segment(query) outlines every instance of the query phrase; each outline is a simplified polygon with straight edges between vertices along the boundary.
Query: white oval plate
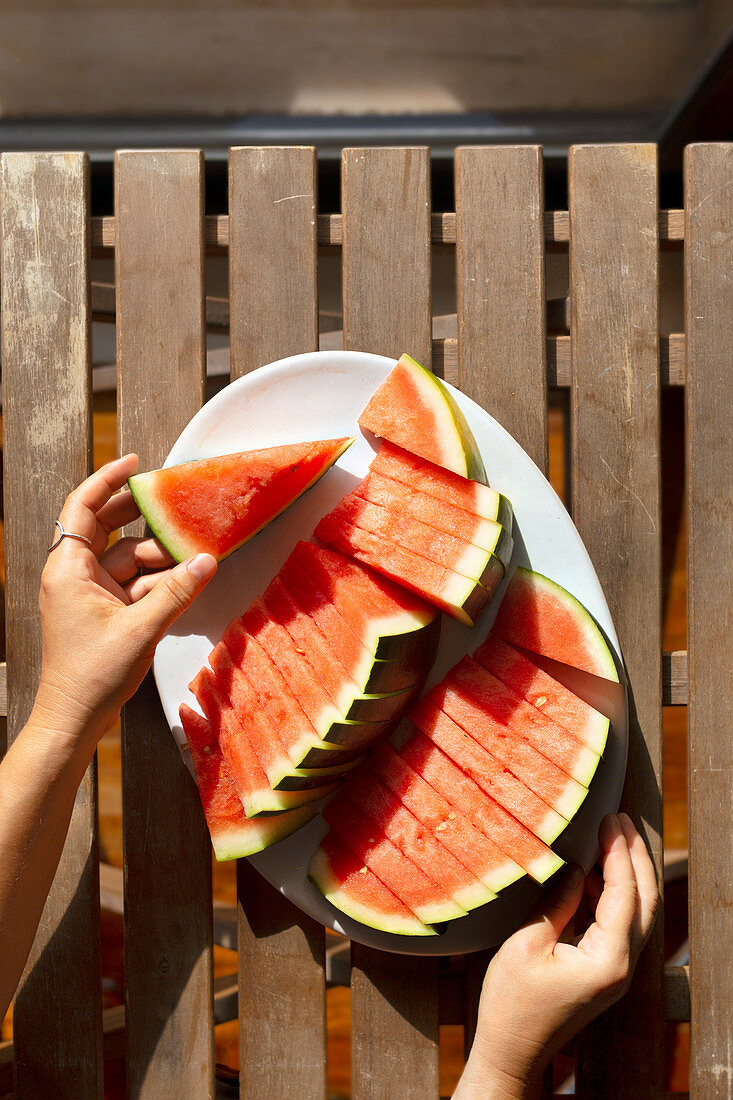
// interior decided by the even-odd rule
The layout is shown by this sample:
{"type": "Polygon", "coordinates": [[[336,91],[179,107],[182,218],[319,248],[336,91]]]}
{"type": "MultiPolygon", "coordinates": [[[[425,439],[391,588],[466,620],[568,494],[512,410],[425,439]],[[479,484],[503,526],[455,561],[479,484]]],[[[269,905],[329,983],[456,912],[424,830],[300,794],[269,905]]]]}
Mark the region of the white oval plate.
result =
{"type": "MultiPolygon", "coordinates": [[[[179,721],[179,704],[198,705],[187,687],[230,621],[262,593],[299,539],[309,539],[318,520],[365,476],[375,448],[357,427],[357,419],[368,400],[394,366],[394,360],[370,354],[336,351],[301,354],[267,365],[227,386],[192,419],[170,452],[165,464],[300,441],[357,435],[356,441],[318,484],[248,544],[224,562],[202,596],[158,646],[153,669],[166,717],[179,746],[186,742],[179,721]]],[[[591,612],[608,637],[620,668],[618,645],[610,614],[590,559],[565,508],[543,475],[513,438],[479,406],[451,387],[478,441],[490,484],[512,500],[515,516],[513,564],[526,564],[563,585],[591,612]]],[[[506,890],[497,901],[449,925],[440,937],[411,938],[375,931],[336,912],[305,877],[311,853],[326,830],[321,816],[270,850],[250,858],[260,872],[295,904],[327,926],[371,947],[412,954],[448,954],[475,951],[500,942],[519,924],[541,890],[527,879],[506,890]]],[[[554,847],[563,857],[589,867],[596,858],[598,825],[604,814],[617,808],[624,779],[628,733],[624,693],[604,757],[582,810],[554,847]]],[[[490,607],[473,631],[444,616],[439,653],[428,684],[437,683],[460,657],[474,650],[486,636],[495,613],[490,607]]]]}

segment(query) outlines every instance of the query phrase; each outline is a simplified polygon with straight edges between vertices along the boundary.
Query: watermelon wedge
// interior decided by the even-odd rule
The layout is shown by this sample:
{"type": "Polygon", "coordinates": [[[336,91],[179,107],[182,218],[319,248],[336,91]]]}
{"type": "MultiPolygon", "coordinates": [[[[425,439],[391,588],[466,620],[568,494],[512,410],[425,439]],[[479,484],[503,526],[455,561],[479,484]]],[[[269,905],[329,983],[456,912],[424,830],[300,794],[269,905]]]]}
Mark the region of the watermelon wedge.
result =
{"type": "Polygon", "coordinates": [[[609,719],[565,687],[518,650],[503,641],[496,635],[490,634],[488,640],[474,652],[474,659],[519,695],[572,734],[592,751],[601,754],[605,748],[610,725],[609,719]]]}
{"type": "Polygon", "coordinates": [[[369,757],[368,766],[418,820],[462,863],[493,893],[497,893],[524,875],[524,871],[476,827],[468,818],[422,778],[395,749],[389,742],[385,741],[379,744],[369,757]]]}
{"type": "Polygon", "coordinates": [[[401,446],[428,460],[464,476],[485,482],[486,474],[476,440],[457,402],[445,384],[408,355],[403,354],[394,369],[372,397],[359,418],[360,427],[401,446]]]}
{"type": "Polygon", "coordinates": [[[466,915],[465,910],[454,901],[443,888],[414,864],[386,837],[380,833],[372,821],[349,799],[340,795],[338,800],[329,802],[322,811],[323,818],[348,848],[425,924],[436,924],[466,915]]]}
{"type": "Polygon", "coordinates": [[[562,859],[490,797],[431,741],[418,731],[400,751],[403,759],[454,806],[461,811],[496,845],[539,883],[544,882],[564,864],[562,859]]]}
{"type": "Polygon", "coordinates": [[[570,593],[550,579],[528,569],[517,567],[502,601],[493,629],[494,634],[506,642],[573,667],[615,682],[619,681],[614,658],[599,628],[590,614],[570,593]]]}
{"type": "Polygon", "coordinates": [[[158,539],[178,562],[199,552],[208,552],[221,560],[243,545],[321,478],[351,444],[353,437],[300,443],[198,460],[132,476],[127,482],[142,514],[158,539]]]}
{"type": "Polygon", "coordinates": [[[482,517],[416,489],[412,489],[399,481],[371,472],[359,485],[355,492],[366,500],[401,515],[407,515],[437,530],[453,535],[468,543],[495,554],[506,566],[511,555],[510,547],[512,515],[509,511],[509,527],[505,527],[495,520],[482,517]]]}
{"type": "Polygon", "coordinates": [[[466,911],[479,907],[494,899],[496,895],[447,849],[400,801],[373,773],[361,768],[341,788],[334,798],[332,812],[338,812],[343,802],[345,815],[349,812],[348,798],[368,817],[380,834],[386,836],[402,854],[433,880],[439,883],[454,901],[466,911]]]}
{"type": "Polygon", "coordinates": [[[190,750],[200,797],[217,861],[241,858],[261,851],[294,832],[314,816],[315,811],[306,806],[257,820],[248,820],[233,784],[217,739],[208,720],[183,703],[179,712],[182,725],[190,750]]]}
{"type": "Polygon", "coordinates": [[[332,830],[313,853],[309,868],[309,878],[326,899],[338,910],[367,926],[400,935],[427,936],[436,934],[435,930],[421,922],[342,841],[332,830]]]}
{"type": "MultiPolygon", "coordinates": [[[[408,550],[389,539],[343,521],[333,511],[321,520],[315,530],[315,535],[343,554],[350,555],[412,591],[465,625],[473,626],[491,599],[489,591],[480,583],[408,550]]],[[[504,571],[496,558],[499,571],[504,571]]]]}

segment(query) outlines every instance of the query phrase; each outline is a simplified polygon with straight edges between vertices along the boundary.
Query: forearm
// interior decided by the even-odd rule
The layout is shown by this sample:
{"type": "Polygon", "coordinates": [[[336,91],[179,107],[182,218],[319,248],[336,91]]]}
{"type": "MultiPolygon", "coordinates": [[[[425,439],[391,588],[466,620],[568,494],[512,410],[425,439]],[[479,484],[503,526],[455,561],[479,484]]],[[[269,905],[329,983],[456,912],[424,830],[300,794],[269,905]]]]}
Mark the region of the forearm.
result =
{"type": "Polygon", "coordinates": [[[21,977],[65,841],[78,787],[94,752],[96,737],[93,731],[67,721],[53,724],[48,713],[38,706],[0,764],[0,951],[3,961],[0,970],[0,1019],[4,1015],[21,977]]]}

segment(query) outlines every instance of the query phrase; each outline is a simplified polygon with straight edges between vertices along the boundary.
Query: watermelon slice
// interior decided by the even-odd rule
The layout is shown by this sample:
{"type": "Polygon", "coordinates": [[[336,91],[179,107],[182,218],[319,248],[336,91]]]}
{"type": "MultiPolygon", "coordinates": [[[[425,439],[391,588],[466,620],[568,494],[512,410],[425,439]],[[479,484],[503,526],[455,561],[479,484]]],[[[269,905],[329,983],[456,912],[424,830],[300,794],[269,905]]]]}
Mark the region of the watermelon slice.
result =
{"type": "Polygon", "coordinates": [[[401,754],[407,763],[454,806],[465,814],[495,844],[539,883],[544,882],[563,865],[563,860],[490,797],[431,741],[418,731],[401,750],[401,754]]]}
{"type": "Polygon", "coordinates": [[[410,488],[427,494],[441,501],[449,500],[452,504],[486,519],[494,520],[511,531],[512,525],[512,506],[508,499],[482,483],[451,472],[422,459],[402,448],[384,441],[369,467],[372,472],[397,480],[410,488]]]}
{"type": "Polygon", "coordinates": [[[315,811],[306,806],[257,820],[248,820],[234,786],[216,737],[208,720],[183,703],[179,712],[182,725],[190,750],[200,797],[209,830],[216,859],[222,861],[244,857],[261,851],[294,832],[314,816],[315,811]]]}
{"type": "Polygon", "coordinates": [[[435,529],[455,536],[468,543],[493,553],[506,565],[511,555],[511,510],[509,514],[510,527],[505,527],[495,520],[482,517],[416,489],[411,488],[399,481],[371,472],[358,486],[355,492],[366,500],[401,515],[408,515],[435,529]]]}
{"type": "Polygon", "coordinates": [[[453,720],[427,697],[410,711],[410,720],[492,798],[548,845],[553,843],[568,824],[567,820],[545,802],[476,739],[453,720]]]}
{"type": "Polygon", "coordinates": [[[590,614],[573,596],[555,582],[540,574],[518,566],[513,576],[502,601],[493,629],[498,637],[514,645],[573,667],[615,682],[619,680],[614,658],[599,628],[590,614]]]}
{"type": "Polygon", "coordinates": [[[371,821],[380,834],[386,836],[402,854],[442,887],[457,904],[467,911],[482,906],[497,896],[492,892],[443,846],[378,778],[375,774],[365,769],[361,769],[346,782],[333,800],[332,812],[340,812],[342,805],[344,814],[348,816],[350,799],[371,821]]]}
{"type": "Polygon", "coordinates": [[[409,512],[405,513],[394,512],[360,497],[357,490],[341,501],[331,513],[343,524],[360,528],[381,536],[409,551],[484,585],[492,595],[503,578],[513,547],[513,541],[504,528],[498,528],[506,537],[500,537],[503,559],[492,553],[412,518],[409,512]]]}
{"type": "Polygon", "coordinates": [[[487,640],[473,655],[475,660],[486,668],[515,692],[571,733],[586,746],[600,755],[605,748],[610,724],[609,719],[565,687],[518,650],[501,640],[498,636],[491,634],[487,640]]]}
{"type": "Polygon", "coordinates": [[[421,922],[376,876],[332,831],[327,835],[313,854],[309,868],[309,878],[329,902],[340,911],[365,925],[395,934],[423,936],[436,935],[435,930],[421,922]]]}
{"type": "Polygon", "coordinates": [[[584,787],[588,786],[599,763],[599,756],[580,742],[567,730],[559,726],[549,717],[523,699],[475,661],[466,657],[450,671],[450,682],[457,690],[469,693],[489,715],[508,732],[534,745],[541,753],[584,787]]]}
{"type": "Polygon", "coordinates": [[[221,560],[244,544],[321,478],[352,443],[353,437],[281,446],[198,460],[133,476],[127,481],[140,511],[159,540],[178,562],[199,552],[208,552],[221,560]]]}
{"type": "Polygon", "coordinates": [[[385,381],[374,394],[359,418],[360,427],[400,445],[428,460],[464,476],[485,482],[486,474],[476,440],[457,402],[443,382],[405,353],[385,381]]]}
{"type": "Polygon", "coordinates": [[[389,839],[379,832],[374,823],[348,798],[340,796],[336,802],[332,801],[323,808],[322,816],[348,848],[425,924],[436,924],[466,915],[465,910],[454,901],[443,888],[407,858],[389,839]]]}
{"type": "Polygon", "coordinates": [[[473,825],[469,819],[423,779],[388,742],[381,742],[369,757],[368,766],[424,826],[432,831],[433,835],[491,891],[497,893],[524,875],[524,871],[488,838],[473,825]]]}
{"type": "Polygon", "coordinates": [[[315,530],[316,535],[342,553],[352,556],[422,597],[465,625],[473,626],[490,600],[490,594],[482,584],[416,554],[384,537],[342,521],[332,512],[321,520],[315,530]]]}

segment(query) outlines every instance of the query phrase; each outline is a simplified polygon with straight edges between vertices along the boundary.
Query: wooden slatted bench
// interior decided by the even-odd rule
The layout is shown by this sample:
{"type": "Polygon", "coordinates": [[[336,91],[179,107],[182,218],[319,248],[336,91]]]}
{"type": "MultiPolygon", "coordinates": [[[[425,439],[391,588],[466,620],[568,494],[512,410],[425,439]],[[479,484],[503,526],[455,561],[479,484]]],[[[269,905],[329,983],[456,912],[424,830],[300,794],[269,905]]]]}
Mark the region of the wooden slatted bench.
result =
{"type": "MultiPolygon", "coordinates": [[[[427,148],[344,149],[341,214],[317,213],[314,149],[244,147],[230,152],[228,216],[204,217],[203,158],[197,151],[122,152],[116,156],[114,216],[90,219],[88,166],[82,154],[3,154],[1,185],[2,362],[7,610],[7,716],[11,740],[28,715],[40,667],[37,590],[49,532],[65,495],[91,468],[90,311],[116,313],[119,448],[138,450],[143,468],[157,466],[204,398],[206,323],[230,328],[232,378],[282,356],[318,347],[318,246],[342,249],[344,347],[397,356],[406,348],[494,413],[546,472],[548,386],[570,388],[572,411],[572,511],[604,586],[621,641],[633,694],[631,752],[623,806],[641,823],[658,868],[662,868],[662,704],[688,705],[690,792],[690,968],[665,968],[660,919],[628,996],[578,1040],[577,1091],[587,1098],[663,1096],[664,1019],[692,1022],[691,1096],[733,1098],[733,846],[730,842],[733,758],[727,698],[733,669],[731,475],[733,352],[733,145],[697,145],[685,151],[685,210],[659,210],[656,149],[648,144],[574,147],[569,154],[569,211],[544,211],[539,147],[470,147],[455,152],[456,213],[431,213],[427,148]],[[660,386],[685,386],[687,411],[688,651],[662,654],[660,619],[660,386]],[[434,338],[431,321],[431,243],[455,245],[456,336],[434,338]],[[685,332],[659,338],[659,252],[683,246],[686,284],[685,332]],[[569,331],[548,333],[544,253],[569,249],[570,302],[554,309],[569,331]],[[205,301],[206,251],[229,252],[229,306],[205,301]],[[116,289],[90,293],[90,255],[114,253],[116,289]]],[[[66,847],[15,1008],[13,1043],[0,1045],[0,1092],[9,1090],[12,1061],[17,1099],[102,1097],[103,1058],[113,1036],[123,1036],[130,1097],[214,1097],[214,1002],[210,849],[193,788],[171,739],[150,676],[123,714],[125,1008],[114,1020],[101,1010],[96,775],[92,766],[79,793],[66,847]]],[[[243,860],[238,867],[239,1011],[242,1097],[324,1097],[326,1092],[326,933],[269,888],[243,860]]],[[[352,1096],[357,1100],[439,1097],[439,1024],[462,1023],[469,1046],[485,956],[441,967],[439,960],[386,955],[351,946],[352,1096]]]]}

